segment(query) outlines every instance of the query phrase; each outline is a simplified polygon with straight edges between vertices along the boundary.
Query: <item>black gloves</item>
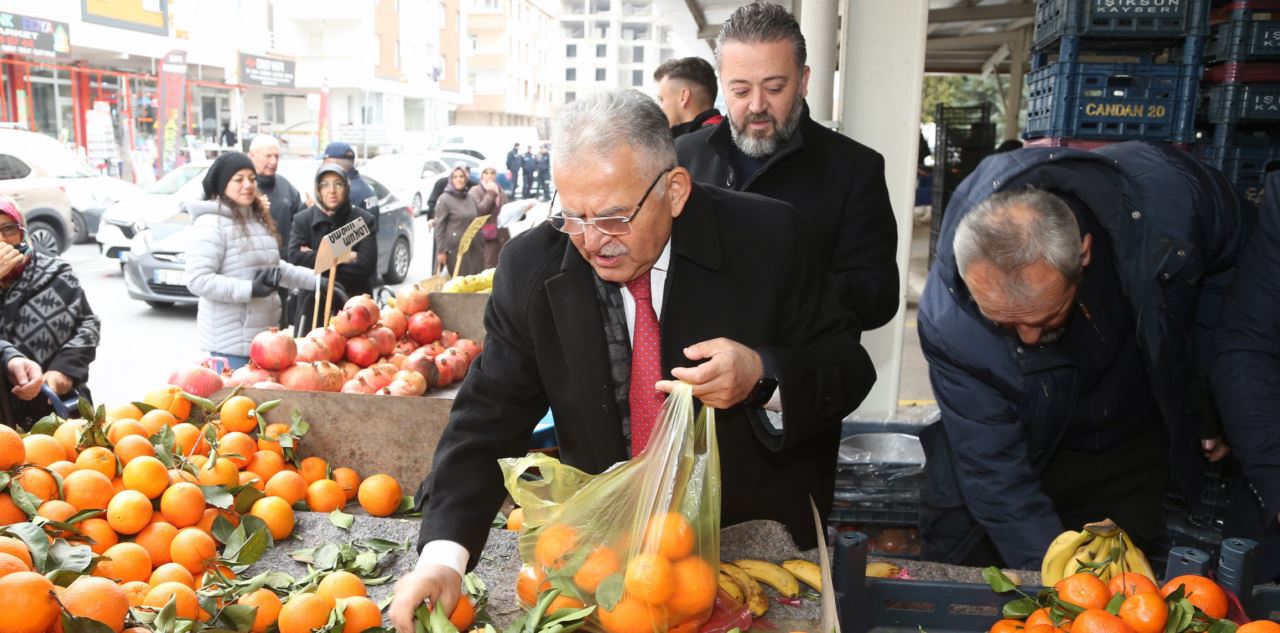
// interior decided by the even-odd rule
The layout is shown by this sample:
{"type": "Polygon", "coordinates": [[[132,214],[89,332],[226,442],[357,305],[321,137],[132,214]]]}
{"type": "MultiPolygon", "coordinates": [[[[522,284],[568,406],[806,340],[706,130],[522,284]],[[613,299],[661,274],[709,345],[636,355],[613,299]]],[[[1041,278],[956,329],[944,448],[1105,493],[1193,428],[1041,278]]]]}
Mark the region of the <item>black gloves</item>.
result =
{"type": "Polygon", "coordinates": [[[279,268],[270,268],[268,269],[260,269],[255,274],[252,283],[251,297],[257,298],[268,296],[276,292],[278,287],[281,274],[279,268]]]}

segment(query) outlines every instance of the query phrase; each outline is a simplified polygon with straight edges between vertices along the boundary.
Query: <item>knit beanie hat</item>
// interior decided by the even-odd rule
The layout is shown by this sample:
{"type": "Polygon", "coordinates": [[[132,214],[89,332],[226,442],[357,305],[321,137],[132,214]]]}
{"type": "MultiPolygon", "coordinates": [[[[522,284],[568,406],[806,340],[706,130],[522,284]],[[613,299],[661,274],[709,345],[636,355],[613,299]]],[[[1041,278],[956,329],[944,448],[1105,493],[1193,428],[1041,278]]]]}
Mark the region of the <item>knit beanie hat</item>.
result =
{"type": "Polygon", "coordinates": [[[25,227],[25,221],[22,215],[19,211],[14,201],[6,196],[0,195],[0,215],[7,216],[14,220],[17,225],[21,227],[25,227]]]}
{"type": "Polygon", "coordinates": [[[205,200],[212,200],[223,192],[233,175],[243,169],[255,170],[253,162],[246,154],[238,152],[230,152],[219,155],[209,168],[202,182],[205,200]]]}

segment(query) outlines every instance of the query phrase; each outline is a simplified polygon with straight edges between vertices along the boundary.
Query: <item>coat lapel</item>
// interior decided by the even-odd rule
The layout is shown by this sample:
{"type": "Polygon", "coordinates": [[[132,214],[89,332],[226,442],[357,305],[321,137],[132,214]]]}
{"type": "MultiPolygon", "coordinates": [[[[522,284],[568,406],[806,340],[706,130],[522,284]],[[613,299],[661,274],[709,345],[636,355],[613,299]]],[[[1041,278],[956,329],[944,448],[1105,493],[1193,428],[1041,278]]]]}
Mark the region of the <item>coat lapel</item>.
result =
{"type": "Polygon", "coordinates": [[[712,295],[720,290],[714,280],[707,279],[707,272],[720,272],[722,264],[718,230],[715,213],[702,185],[695,183],[683,213],[674,221],[672,231],[672,254],[664,290],[663,311],[660,322],[662,345],[662,361],[664,377],[670,379],[672,367],[694,365],[684,356],[683,347],[694,341],[700,324],[705,326],[708,316],[701,307],[715,301],[712,295]]]}

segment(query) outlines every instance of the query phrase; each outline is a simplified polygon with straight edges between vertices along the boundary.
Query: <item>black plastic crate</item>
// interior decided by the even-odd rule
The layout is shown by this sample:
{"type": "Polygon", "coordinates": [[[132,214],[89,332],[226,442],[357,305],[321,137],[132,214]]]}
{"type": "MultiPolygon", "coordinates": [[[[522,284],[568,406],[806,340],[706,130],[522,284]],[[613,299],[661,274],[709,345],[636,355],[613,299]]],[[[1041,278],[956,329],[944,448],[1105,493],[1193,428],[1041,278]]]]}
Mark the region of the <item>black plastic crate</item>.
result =
{"type": "Polygon", "coordinates": [[[928,264],[932,266],[946,206],[957,187],[977,166],[980,162],[995,151],[996,141],[996,127],[991,121],[992,103],[984,103],[973,106],[949,106],[938,104],[935,115],[936,130],[935,134],[930,243],[928,264]]]}
{"type": "Polygon", "coordinates": [[[1192,64],[1145,64],[1060,62],[1030,72],[1027,79],[1029,95],[1025,137],[1030,138],[1049,137],[1115,140],[1142,140],[1184,143],[1193,141],[1198,82],[1202,68],[1192,64]]]}
{"type": "Polygon", "coordinates": [[[1249,17],[1242,19],[1236,19],[1213,26],[1205,50],[1205,62],[1209,64],[1228,62],[1271,60],[1280,60],[1280,20],[1253,20],[1252,12],[1245,12],[1249,17]]]}
{"type": "Polygon", "coordinates": [[[1063,37],[1080,37],[1085,39],[1091,47],[1133,49],[1151,45],[1152,41],[1168,41],[1195,35],[1205,35],[1209,6],[1208,0],[1036,0],[1035,31],[1032,44],[1033,50],[1042,50],[1055,44],[1063,37]]]}
{"type": "MultiPolygon", "coordinates": [[[[1193,153],[1204,163],[1220,170],[1242,195],[1256,203],[1261,202],[1267,173],[1280,167],[1280,131],[1272,133],[1263,132],[1247,133],[1221,133],[1194,148],[1193,153]]],[[[1225,496],[1220,503],[1225,504],[1225,496]]]]}
{"type": "Polygon", "coordinates": [[[1211,124],[1232,124],[1265,121],[1280,121],[1280,84],[1223,84],[1210,87],[1205,90],[1205,117],[1211,124]]]}

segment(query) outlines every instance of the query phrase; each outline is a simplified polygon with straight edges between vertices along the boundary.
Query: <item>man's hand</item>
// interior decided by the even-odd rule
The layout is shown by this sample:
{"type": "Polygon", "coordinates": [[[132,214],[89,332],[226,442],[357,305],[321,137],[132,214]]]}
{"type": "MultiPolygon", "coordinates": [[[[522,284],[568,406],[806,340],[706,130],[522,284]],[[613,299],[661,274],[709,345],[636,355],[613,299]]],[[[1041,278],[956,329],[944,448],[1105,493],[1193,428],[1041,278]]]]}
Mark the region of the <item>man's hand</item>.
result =
{"type": "Polygon", "coordinates": [[[309,246],[303,245],[302,244],[299,248],[300,253],[301,252],[312,252],[313,248],[312,250],[309,246]]]}
{"type": "Polygon", "coordinates": [[[1202,440],[1202,449],[1205,456],[1210,462],[1216,462],[1227,456],[1230,452],[1230,447],[1220,436],[1214,438],[1202,440]]]}
{"type": "Polygon", "coordinates": [[[44,381],[58,396],[64,396],[68,394],[74,386],[74,381],[61,372],[51,370],[44,373],[44,381]]]}
{"type": "Polygon", "coordinates": [[[413,622],[414,612],[423,602],[428,601],[439,604],[446,614],[451,613],[460,597],[462,578],[451,568],[441,565],[428,565],[420,569],[416,569],[403,577],[396,583],[393,590],[394,599],[389,608],[388,615],[398,633],[414,633],[415,628],[413,622]]]}
{"type": "Polygon", "coordinates": [[[25,260],[25,256],[18,252],[16,248],[5,242],[0,241],[0,279],[6,276],[25,260]]]}
{"type": "MultiPolygon", "coordinates": [[[[747,398],[763,374],[763,363],[755,351],[727,338],[719,338],[698,343],[683,350],[689,360],[708,360],[693,368],[676,368],[671,372],[675,378],[690,383],[693,387],[693,395],[707,405],[717,409],[727,409],[740,403],[747,398]]],[[[674,390],[676,383],[672,381],[660,381],[655,385],[659,392],[670,393],[674,390]]]]}
{"type": "Polygon", "coordinates": [[[447,253],[438,253],[437,256],[437,268],[442,268],[447,266],[448,257],[447,253]]]}
{"type": "Polygon", "coordinates": [[[337,263],[341,265],[351,263],[356,261],[358,256],[356,251],[349,251],[340,257],[337,263]]]}
{"type": "Polygon", "coordinates": [[[265,211],[269,213],[271,205],[269,197],[264,194],[259,196],[259,199],[263,206],[265,211]]]}
{"type": "Polygon", "coordinates": [[[13,386],[10,391],[21,400],[30,401],[39,394],[44,381],[41,368],[37,363],[26,358],[20,357],[11,359],[6,368],[9,382],[13,386]]]}

